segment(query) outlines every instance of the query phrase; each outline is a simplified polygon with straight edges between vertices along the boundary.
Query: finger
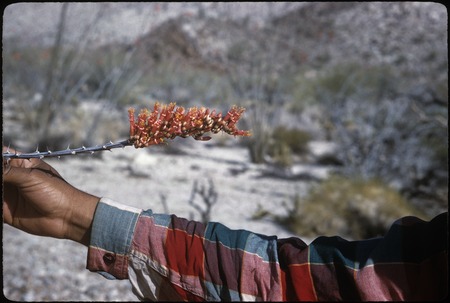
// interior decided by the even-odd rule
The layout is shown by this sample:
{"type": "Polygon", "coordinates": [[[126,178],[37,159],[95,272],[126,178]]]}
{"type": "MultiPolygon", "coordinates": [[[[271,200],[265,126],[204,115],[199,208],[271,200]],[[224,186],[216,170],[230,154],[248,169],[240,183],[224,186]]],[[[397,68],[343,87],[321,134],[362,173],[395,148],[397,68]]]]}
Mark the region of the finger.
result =
{"type": "Polygon", "coordinates": [[[20,167],[10,166],[7,167],[7,168],[3,170],[3,180],[5,183],[9,183],[18,186],[22,185],[25,181],[29,179],[31,175],[32,169],[20,167]]]}
{"type": "MultiPolygon", "coordinates": [[[[24,159],[12,159],[6,160],[4,157],[3,162],[3,170],[7,170],[11,166],[15,167],[32,168],[37,168],[47,172],[54,176],[56,176],[64,180],[60,174],[50,165],[44,161],[40,159],[36,158],[24,159]]],[[[17,153],[15,152],[17,151],[13,149],[8,147],[3,146],[3,152],[17,153]]]]}
{"type": "Polygon", "coordinates": [[[3,214],[3,219],[4,223],[6,223],[10,225],[12,225],[13,219],[13,215],[18,204],[19,195],[17,191],[17,187],[13,186],[12,184],[4,183],[3,188],[3,204],[2,202],[3,208],[2,206],[3,214]]]}
{"type": "MultiPolygon", "coordinates": [[[[7,158],[3,157],[3,167],[10,165],[10,166],[23,167],[34,167],[38,165],[40,160],[35,158],[29,159],[15,159],[7,158]]],[[[15,154],[18,152],[14,149],[9,147],[3,146],[2,148],[2,152],[5,153],[15,154]]]]}
{"type": "Polygon", "coordinates": [[[14,149],[3,145],[2,148],[2,152],[5,153],[14,153],[15,151],[14,149]]]}

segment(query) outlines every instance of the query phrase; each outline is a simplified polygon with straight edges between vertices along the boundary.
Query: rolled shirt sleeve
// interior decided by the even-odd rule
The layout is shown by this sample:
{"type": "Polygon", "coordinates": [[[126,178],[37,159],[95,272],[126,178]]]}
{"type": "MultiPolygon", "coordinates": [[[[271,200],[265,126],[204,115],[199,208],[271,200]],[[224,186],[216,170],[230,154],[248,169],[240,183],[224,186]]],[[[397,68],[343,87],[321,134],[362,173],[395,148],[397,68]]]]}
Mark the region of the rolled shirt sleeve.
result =
{"type": "Polygon", "coordinates": [[[110,279],[129,279],[134,293],[141,300],[202,301],[258,301],[385,300],[434,300],[446,297],[448,289],[448,264],[447,231],[448,213],[441,214],[429,222],[412,217],[406,217],[396,221],[384,237],[355,241],[347,241],[339,237],[319,237],[308,245],[298,238],[278,239],[274,236],[267,236],[244,230],[232,230],[221,224],[212,222],[205,225],[201,223],[180,218],[174,215],[159,214],[123,205],[103,197],[98,204],[93,223],[87,262],[87,268],[110,279]]]}
{"type": "Polygon", "coordinates": [[[97,272],[110,279],[130,279],[135,294],[140,300],[213,301],[230,300],[234,301],[251,300],[263,300],[278,301],[282,300],[281,272],[278,261],[276,237],[261,235],[244,230],[232,230],[221,224],[212,222],[205,225],[201,223],[180,218],[174,215],[155,214],[150,210],[145,211],[119,204],[106,198],[102,198],[95,213],[88,253],[87,269],[97,272]]]}
{"type": "Polygon", "coordinates": [[[142,211],[139,209],[123,205],[106,198],[102,198],[98,204],[94,217],[91,234],[91,239],[88,251],[87,268],[100,274],[109,279],[128,279],[128,261],[131,243],[138,218],[142,211]]]}

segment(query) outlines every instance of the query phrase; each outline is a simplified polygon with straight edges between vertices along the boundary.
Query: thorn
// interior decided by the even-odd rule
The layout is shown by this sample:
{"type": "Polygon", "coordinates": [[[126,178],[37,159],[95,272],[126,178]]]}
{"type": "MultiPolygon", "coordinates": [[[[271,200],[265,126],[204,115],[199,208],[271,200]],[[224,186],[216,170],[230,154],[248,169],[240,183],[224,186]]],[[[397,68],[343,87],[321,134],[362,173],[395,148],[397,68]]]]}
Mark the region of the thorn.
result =
{"type": "Polygon", "coordinates": [[[35,153],[39,154],[37,153],[39,153],[38,146],[37,147],[35,153]]]}
{"type": "Polygon", "coordinates": [[[40,154],[39,159],[43,159],[44,157],[45,156],[41,155],[40,154]]]}
{"type": "Polygon", "coordinates": [[[67,148],[68,151],[70,148],[70,143],[67,148]]]}
{"type": "Polygon", "coordinates": [[[61,158],[61,156],[57,156],[58,160],[62,159],[61,158]]]}
{"type": "Polygon", "coordinates": [[[71,151],[71,154],[74,155],[76,154],[76,151],[72,150],[74,151],[71,151]]]}
{"type": "Polygon", "coordinates": [[[82,149],[85,150],[86,150],[86,148],[83,144],[82,149]]]}

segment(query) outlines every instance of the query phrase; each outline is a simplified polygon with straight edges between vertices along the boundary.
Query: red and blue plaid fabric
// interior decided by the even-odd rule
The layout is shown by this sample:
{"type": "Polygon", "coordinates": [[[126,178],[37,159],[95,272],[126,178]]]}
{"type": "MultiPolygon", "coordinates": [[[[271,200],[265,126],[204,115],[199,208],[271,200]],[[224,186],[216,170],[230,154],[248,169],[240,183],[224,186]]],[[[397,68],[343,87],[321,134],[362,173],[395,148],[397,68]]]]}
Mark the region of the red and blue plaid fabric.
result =
{"type": "Polygon", "coordinates": [[[319,237],[308,245],[298,238],[278,239],[274,236],[267,236],[244,230],[232,230],[219,223],[210,223],[206,225],[171,215],[156,214],[127,206],[102,198],[97,208],[93,224],[87,264],[89,270],[98,272],[111,279],[129,279],[138,298],[142,300],[205,301],[313,301],[346,300],[424,300],[444,299],[447,294],[447,213],[440,215],[428,223],[413,217],[405,217],[395,222],[385,237],[359,241],[347,241],[339,237],[319,237]]]}

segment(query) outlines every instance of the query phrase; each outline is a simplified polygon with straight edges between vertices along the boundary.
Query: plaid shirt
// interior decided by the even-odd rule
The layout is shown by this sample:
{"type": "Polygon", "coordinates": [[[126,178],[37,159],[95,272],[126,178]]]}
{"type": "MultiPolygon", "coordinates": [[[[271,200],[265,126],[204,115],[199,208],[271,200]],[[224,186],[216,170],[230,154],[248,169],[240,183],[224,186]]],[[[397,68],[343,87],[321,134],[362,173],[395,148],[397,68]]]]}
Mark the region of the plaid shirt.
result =
{"type": "Polygon", "coordinates": [[[87,268],[111,279],[129,279],[135,294],[140,300],[204,301],[229,301],[246,300],[282,301],[305,300],[309,301],[338,300],[424,300],[444,299],[447,294],[447,212],[429,222],[425,222],[411,216],[396,220],[385,237],[359,241],[347,241],[339,237],[318,237],[309,246],[298,238],[279,239],[243,230],[232,230],[219,223],[210,223],[206,225],[171,215],[156,214],[120,204],[103,197],[97,207],[93,223],[90,246],[88,251],[87,268]]]}

